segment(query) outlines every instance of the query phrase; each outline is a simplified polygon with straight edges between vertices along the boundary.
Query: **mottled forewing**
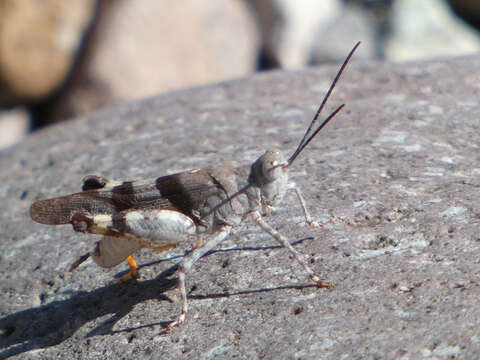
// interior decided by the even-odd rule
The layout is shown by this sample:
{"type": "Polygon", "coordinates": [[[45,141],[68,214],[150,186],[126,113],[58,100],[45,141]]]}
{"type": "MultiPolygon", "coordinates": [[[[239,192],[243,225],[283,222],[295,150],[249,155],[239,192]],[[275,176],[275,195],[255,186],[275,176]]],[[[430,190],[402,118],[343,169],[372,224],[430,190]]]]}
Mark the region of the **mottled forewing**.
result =
{"type": "Polygon", "coordinates": [[[113,215],[130,209],[165,208],[179,211],[190,216],[202,207],[207,198],[223,190],[215,182],[206,170],[192,170],[158,178],[153,180],[139,181],[128,181],[106,189],[93,189],[70,195],[51,199],[39,200],[32,205],[30,212],[32,219],[37,222],[45,224],[65,224],[70,222],[73,214],[80,213],[90,217],[100,214],[109,214],[113,215]]]}

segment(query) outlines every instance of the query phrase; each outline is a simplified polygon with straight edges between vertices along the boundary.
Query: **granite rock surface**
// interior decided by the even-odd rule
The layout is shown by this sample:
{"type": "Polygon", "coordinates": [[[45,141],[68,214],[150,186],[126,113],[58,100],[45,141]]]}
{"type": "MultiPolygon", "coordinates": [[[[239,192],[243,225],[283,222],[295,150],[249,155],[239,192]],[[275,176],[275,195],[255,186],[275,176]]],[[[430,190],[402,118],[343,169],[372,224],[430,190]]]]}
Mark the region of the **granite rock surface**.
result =
{"type": "Polygon", "coordinates": [[[322,132],[292,168],[291,177],[303,191],[314,218],[325,225],[319,230],[305,226],[295,194],[288,194],[282,205],[267,221],[295,243],[295,248],[308,256],[310,264],[320,276],[335,283],[335,289],[316,289],[286,251],[250,222],[246,224],[216,250],[199,261],[188,278],[190,309],[185,325],[167,334],[164,327],[181,310],[173,266],[183,255],[182,248],[159,254],[143,251],[137,257],[141,274],[138,280],[122,284],[117,279],[127,271],[124,264],[106,272],[88,260],[71,274],[66,270],[81,255],[93,248],[97,238],[73,232],[70,226],[50,227],[31,222],[27,211],[33,200],[78,192],[84,175],[97,174],[114,179],[152,178],[192,168],[219,165],[224,161],[251,162],[267,148],[282,148],[288,155],[297,145],[337,69],[330,66],[294,72],[272,72],[218,84],[179,91],[114,107],[44,129],[0,154],[0,272],[0,358],[37,359],[68,358],[162,358],[203,359],[219,358],[312,359],[366,358],[396,359],[445,358],[475,359],[480,351],[480,181],[479,56],[404,64],[352,62],[334,92],[327,110],[346,102],[346,108],[322,132]]]}

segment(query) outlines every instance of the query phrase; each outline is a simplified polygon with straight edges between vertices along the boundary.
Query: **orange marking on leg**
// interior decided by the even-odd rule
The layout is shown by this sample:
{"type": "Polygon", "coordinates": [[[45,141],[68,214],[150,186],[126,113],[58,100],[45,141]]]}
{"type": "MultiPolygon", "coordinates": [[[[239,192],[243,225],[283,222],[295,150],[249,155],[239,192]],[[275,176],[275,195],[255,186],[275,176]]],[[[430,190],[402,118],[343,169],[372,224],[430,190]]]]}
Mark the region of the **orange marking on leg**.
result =
{"type": "Polygon", "coordinates": [[[131,255],[129,255],[126,260],[130,268],[129,272],[123,276],[121,277],[121,281],[127,281],[137,276],[137,269],[138,267],[135,260],[134,259],[131,255]]]}

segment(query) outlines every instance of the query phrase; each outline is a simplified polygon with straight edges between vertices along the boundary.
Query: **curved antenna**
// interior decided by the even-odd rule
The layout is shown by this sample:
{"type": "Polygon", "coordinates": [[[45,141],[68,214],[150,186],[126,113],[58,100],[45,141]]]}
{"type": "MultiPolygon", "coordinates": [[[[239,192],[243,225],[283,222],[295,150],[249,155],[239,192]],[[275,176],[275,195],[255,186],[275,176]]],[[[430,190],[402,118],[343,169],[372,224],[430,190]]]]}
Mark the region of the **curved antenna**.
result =
{"type": "Polygon", "coordinates": [[[346,105],[342,104],[323,121],[320,125],[313,133],[303,144],[301,143],[295,152],[289,159],[286,166],[288,167],[296,158],[303,150],[313,139],[328,122],[346,105]]]}
{"type": "Polygon", "coordinates": [[[340,106],[325,119],[313,133],[309,137],[309,134],[318,118],[326,103],[336,85],[336,84],[347,65],[356,50],[361,43],[359,40],[350,52],[339,70],[336,75],[314,117],[297,148],[291,156],[287,162],[287,167],[291,165],[298,156],[325,125],[341,110],[345,104],[343,104],[340,106]]]}

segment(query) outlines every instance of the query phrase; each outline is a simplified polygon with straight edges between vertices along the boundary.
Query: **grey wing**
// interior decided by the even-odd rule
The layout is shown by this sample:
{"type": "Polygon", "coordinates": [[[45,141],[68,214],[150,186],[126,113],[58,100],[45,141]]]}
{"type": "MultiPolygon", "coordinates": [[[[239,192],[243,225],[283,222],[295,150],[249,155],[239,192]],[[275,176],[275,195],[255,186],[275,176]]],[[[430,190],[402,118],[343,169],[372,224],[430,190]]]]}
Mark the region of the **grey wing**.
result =
{"type": "Polygon", "coordinates": [[[41,224],[54,225],[66,224],[70,223],[72,216],[76,213],[80,213],[86,215],[90,215],[104,213],[114,213],[117,208],[113,202],[108,199],[98,196],[92,191],[86,191],[84,192],[55,198],[38,200],[33,203],[30,209],[30,215],[33,220],[41,224]]]}
{"type": "Polygon", "coordinates": [[[209,197],[223,191],[206,170],[193,170],[186,172],[170,175],[147,181],[133,181],[123,182],[111,187],[90,189],[82,192],[56,198],[39,200],[33,203],[30,209],[31,218],[35,221],[43,224],[56,225],[70,223],[73,215],[79,213],[88,216],[94,216],[100,214],[109,214],[113,215],[126,210],[151,209],[167,209],[176,210],[188,216],[193,218],[209,197]]]}

